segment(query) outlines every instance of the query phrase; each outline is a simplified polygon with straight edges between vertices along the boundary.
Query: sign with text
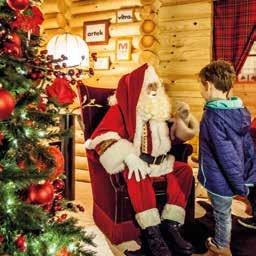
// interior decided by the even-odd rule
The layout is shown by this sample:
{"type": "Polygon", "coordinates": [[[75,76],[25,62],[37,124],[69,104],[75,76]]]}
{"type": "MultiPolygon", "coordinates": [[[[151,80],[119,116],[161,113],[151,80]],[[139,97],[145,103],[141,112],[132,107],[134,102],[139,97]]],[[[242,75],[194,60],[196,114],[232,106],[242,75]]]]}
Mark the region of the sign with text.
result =
{"type": "Polygon", "coordinates": [[[97,61],[94,62],[94,69],[97,70],[108,70],[110,65],[110,62],[109,57],[97,57],[97,61]]]}
{"type": "Polygon", "coordinates": [[[108,43],[109,35],[109,20],[100,20],[102,21],[98,21],[84,22],[84,39],[88,45],[99,44],[106,44],[108,43]]]}
{"type": "Polygon", "coordinates": [[[116,60],[123,61],[132,59],[131,58],[131,54],[132,42],[132,38],[119,38],[121,39],[117,39],[116,44],[116,60]]]}
{"type": "Polygon", "coordinates": [[[117,23],[121,23],[132,22],[134,21],[134,9],[121,9],[117,11],[117,23]]]}

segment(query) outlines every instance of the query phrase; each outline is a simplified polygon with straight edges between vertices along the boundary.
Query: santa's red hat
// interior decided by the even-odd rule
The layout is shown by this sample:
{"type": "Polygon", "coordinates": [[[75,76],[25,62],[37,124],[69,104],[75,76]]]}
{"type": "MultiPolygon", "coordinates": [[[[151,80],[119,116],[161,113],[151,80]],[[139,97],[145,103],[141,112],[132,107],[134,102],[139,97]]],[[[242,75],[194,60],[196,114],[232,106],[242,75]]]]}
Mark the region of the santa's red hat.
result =
{"type": "Polygon", "coordinates": [[[130,73],[125,75],[120,79],[116,93],[116,99],[124,118],[125,126],[126,126],[130,141],[133,141],[136,125],[136,109],[142,87],[151,83],[159,83],[160,80],[153,66],[146,64],[144,64],[130,73]]]}

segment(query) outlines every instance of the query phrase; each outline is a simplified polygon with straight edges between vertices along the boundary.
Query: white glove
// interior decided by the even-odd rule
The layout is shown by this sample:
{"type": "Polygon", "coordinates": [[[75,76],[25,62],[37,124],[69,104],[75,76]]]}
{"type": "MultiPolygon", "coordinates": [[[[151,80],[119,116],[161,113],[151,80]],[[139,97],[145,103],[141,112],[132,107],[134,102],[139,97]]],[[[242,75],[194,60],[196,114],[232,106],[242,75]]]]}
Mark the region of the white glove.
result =
{"type": "Polygon", "coordinates": [[[131,178],[133,174],[134,173],[136,180],[138,183],[141,179],[145,179],[147,174],[148,174],[148,166],[144,161],[134,154],[129,154],[125,159],[124,161],[128,167],[129,171],[128,175],[128,179],[132,179],[131,178]]]}

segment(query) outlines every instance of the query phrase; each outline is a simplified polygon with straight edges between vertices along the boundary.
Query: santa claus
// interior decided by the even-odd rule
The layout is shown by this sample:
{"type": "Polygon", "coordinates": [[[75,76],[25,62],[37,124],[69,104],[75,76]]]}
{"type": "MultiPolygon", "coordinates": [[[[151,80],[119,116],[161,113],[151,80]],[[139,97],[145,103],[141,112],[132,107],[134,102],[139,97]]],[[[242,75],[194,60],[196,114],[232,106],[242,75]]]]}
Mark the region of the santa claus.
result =
{"type": "Polygon", "coordinates": [[[176,162],[173,156],[167,153],[171,150],[172,139],[176,137],[183,141],[190,139],[196,134],[197,123],[194,117],[190,114],[188,105],[184,103],[179,104],[176,114],[172,117],[170,101],[160,80],[153,67],[145,64],[129,74],[125,75],[120,79],[116,93],[116,103],[109,110],[86,144],[87,148],[96,151],[103,166],[109,174],[122,173],[127,185],[129,195],[134,209],[136,213],[135,217],[142,230],[143,247],[147,255],[169,256],[177,253],[190,255],[192,251],[192,245],[183,239],[179,232],[180,226],[184,223],[185,215],[185,207],[192,187],[192,170],[186,163],[176,162]],[[154,177],[165,175],[167,182],[167,201],[161,215],[156,206],[155,193],[152,184],[154,177]]]}

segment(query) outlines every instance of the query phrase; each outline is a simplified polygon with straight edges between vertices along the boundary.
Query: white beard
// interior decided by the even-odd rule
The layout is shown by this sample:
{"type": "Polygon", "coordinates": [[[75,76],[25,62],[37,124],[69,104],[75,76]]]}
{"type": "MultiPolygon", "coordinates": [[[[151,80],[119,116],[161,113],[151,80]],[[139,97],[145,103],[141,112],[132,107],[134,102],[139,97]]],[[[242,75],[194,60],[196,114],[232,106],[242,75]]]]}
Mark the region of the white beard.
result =
{"type": "Polygon", "coordinates": [[[157,90],[157,94],[155,96],[151,95],[148,95],[148,94],[145,88],[142,88],[142,90],[138,101],[137,108],[137,114],[139,114],[144,121],[153,120],[166,121],[170,119],[171,107],[170,101],[163,87],[161,87],[157,90]]]}

